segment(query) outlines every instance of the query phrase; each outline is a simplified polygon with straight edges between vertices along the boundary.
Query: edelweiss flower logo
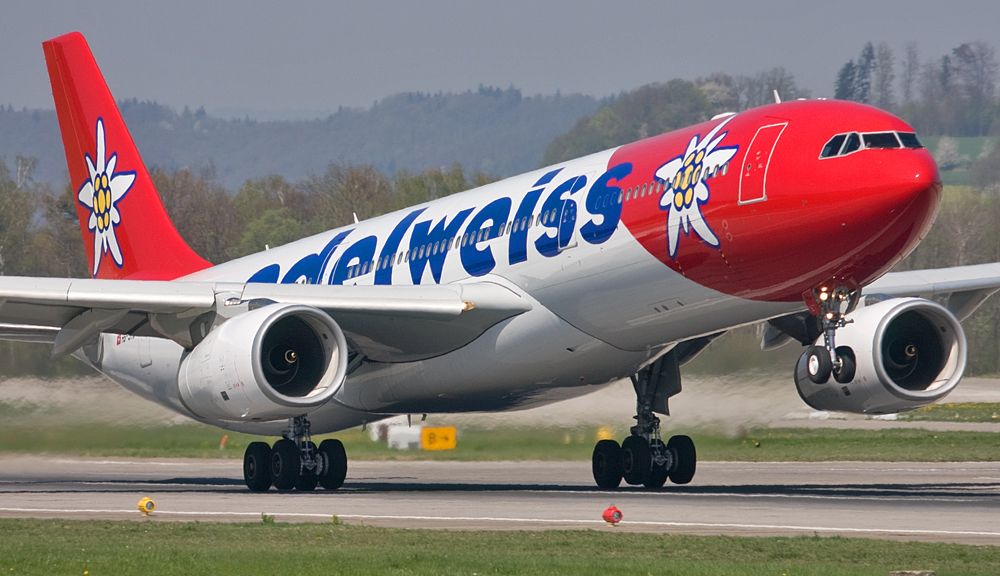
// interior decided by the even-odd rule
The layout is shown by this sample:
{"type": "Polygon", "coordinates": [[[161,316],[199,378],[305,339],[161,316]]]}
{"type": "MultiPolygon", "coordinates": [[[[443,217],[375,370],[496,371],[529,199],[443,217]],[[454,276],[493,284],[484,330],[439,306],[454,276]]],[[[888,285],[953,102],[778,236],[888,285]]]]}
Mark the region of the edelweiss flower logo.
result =
{"type": "Polygon", "coordinates": [[[123,267],[123,258],[115,233],[115,227],[121,222],[121,216],[116,204],[129,191],[135,180],[135,172],[115,172],[117,157],[116,152],[106,159],[104,126],[102,119],[98,119],[96,126],[97,149],[96,154],[96,164],[87,153],[85,157],[90,177],[82,186],[78,193],[78,201],[88,208],[91,213],[88,223],[88,229],[94,232],[94,262],[92,276],[97,276],[103,254],[110,252],[117,267],[123,267]]]}
{"type": "Polygon", "coordinates": [[[667,221],[667,238],[670,257],[675,259],[682,227],[685,235],[689,235],[692,228],[706,244],[716,248],[720,246],[719,240],[705,221],[700,209],[710,199],[710,190],[706,180],[734,157],[739,146],[716,148],[729,132],[717,133],[734,117],[731,116],[713,129],[701,141],[697,135],[692,138],[683,154],[674,158],[659,168],[654,175],[667,186],[660,200],[660,210],[669,210],[667,221]]]}

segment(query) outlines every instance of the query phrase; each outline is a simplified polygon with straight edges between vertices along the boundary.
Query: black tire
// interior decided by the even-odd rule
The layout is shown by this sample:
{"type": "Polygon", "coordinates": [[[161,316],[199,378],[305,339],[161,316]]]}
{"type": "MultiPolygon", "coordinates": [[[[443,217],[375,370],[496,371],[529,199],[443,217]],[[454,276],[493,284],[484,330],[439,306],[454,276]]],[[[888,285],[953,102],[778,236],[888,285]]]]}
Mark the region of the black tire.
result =
{"type": "Polygon", "coordinates": [[[806,364],[806,368],[809,379],[816,384],[823,384],[828,381],[832,371],[832,363],[829,352],[823,347],[817,346],[813,346],[807,351],[806,364]]]}
{"type": "Polygon", "coordinates": [[[300,452],[294,441],[287,439],[281,439],[274,444],[271,451],[271,476],[273,485],[279,490],[290,490],[296,487],[300,474],[301,464],[300,452]]]}
{"type": "Polygon", "coordinates": [[[319,483],[325,490],[334,490],[339,488],[343,485],[348,469],[348,461],[345,449],[341,441],[334,439],[329,439],[322,441],[318,449],[323,461],[323,468],[318,478],[319,483]]]}
{"type": "Polygon", "coordinates": [[[651,452],[648,440],[640,436],[633,435],[622,442],[621,457],[623,478],[628,484],[635,485],[644,484],[651,472],[651,452]]]}
{"type": "Polygon", "coordinates": [[[267,444],[263,442],[252,442],[247,447],[245,453],[243,466],[245,483],[252,492],[266,492],[271,486],[272,480],[270,466],[271,447],[267,444]]]}
{"type": "Polygon", "coordinates": [[[839,369],[833,369],[833,377],[838,383],[845,384],[852,382],[856,373],[856,358],[852,349],[847,346],[841,346],[836,348],[836,352],[840,363],[839,369]]]}
{"type": "Polygon", "coordinates": [[[676,464],[670,472],[669,477],[672,483],[679,484],[689,484],[695,475],[697,458],[695,446],[690,437],[683,435],[670,437],[667,444],[667,449],[674,453],[676,464]]]}
{"type": "MultiPolygon", "coordinates": [[[[312,470],[302,469],[299,477],[294,488],[298,491],[313,491],[316,487],[319,481],[319,477],[316,470],[312,470]]],[[[316,445],[310,441],[309,443],[312,455],[316,455],[318,453],[316,445]]]]}
{"type": "MultiPolygon", "coordinates": [[[[665,483],[669,475],[669,470],[664,466],[657,465],[654,460],[651,464],[651,470],[649,475],[643,484],[646,488],[653,489],[661,488],[665,483]]],[[[651,456],[659,450],[666,451],[666,447],[661,440],[655,439],[650,441],[651,456]]]]}
{"type": "Polygon", "coordinates": [[[595,447],[592,457],[592,469],[594,478],[599,488],[606,490],[613,490],[618,488],[622,480],[621,459],[621,448],[615,440],[606,439],[598,442],[595,447]]]}

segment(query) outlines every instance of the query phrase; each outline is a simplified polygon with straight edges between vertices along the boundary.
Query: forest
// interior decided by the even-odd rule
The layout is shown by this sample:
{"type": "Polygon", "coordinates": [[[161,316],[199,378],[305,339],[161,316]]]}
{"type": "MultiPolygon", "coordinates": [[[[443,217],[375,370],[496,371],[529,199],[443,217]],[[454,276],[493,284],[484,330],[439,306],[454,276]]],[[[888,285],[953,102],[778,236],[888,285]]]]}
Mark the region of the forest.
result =
{"type": "MultiPolygon", "coordinates": [[[[317,138],[296,142],[293,131],[278,138],[282,123],[256,123],[249,119],[224,121],[209,117],[201,110],[178,113],[155,103],[122,101],[125,119],[164,132],[229,131],[248,142],[242,151],[257,159],[267,155],[263,140],[276,149],[294,148],[327,158],[320,167],[265,164],[267,171],[232,186],[210,155],[187,167],[151,163],[151,176],[166,208],[183,238],[201,255],[215,264],[352,222],[355,213],[361,220],[485,184],[513,173],[623,144],[704,120],[720,112],[743,110],[772,102],[775,89],[785,100],[810,96],[784,68],[773,68],[746,77],[717,73],[693,80],[676,79],[648,85],[599,101],[577,95],[525,98],[515,89],[480,88],[463,96],[414,94],[394,96],[368,110],[349,110],[296,128],[320,134],[323,124],[349,123],[349,117],[385,136],[400,128],[408,157],[434,156],[432,163],[392,164],[379,145],[358,144],[357,156],[346,158],[318,151],[322,143],[317,138]],[[464,148],[492,136],[470,124],[491,114],[510,123],[502,138],[493,138],[490,159],[464,164],[464,148]],[[561,105],[563,133],[532,125],[533,119],[561,105]],[[430,151],[421,151],[425,127],[444,117],[452,118],[446,128],[427,131],[430,151]],[[545,142],[520,147],[514,142],[537,142],[546,129],[553,133],[545,142]],[[417,118],[408,124],[407,109],[417,118]]],[[[946,186],[936,224],[917,250],[897,267],[902,270],[1000,261],[1000,157],[1000,148],[994,145],[999,130],[998,66],[993,47],[983,41],[957,46],[951,53],[922,61],[914,44],[900,58],[885,44],[863,46],[858,57],[846,63],[831,82],[837,97],[871,104],[898,114],[925,136],[942,168],[962,175],[963,186],[946,186]],[[976,148],[964,153],[959,144],[975,140],[976,148]]],[[[0,275],[86,277],[88,272],[76,214],[76,198],[64,174],[58,181],[38,176],[40,160],[28,152],[0,158],[0,275]]],[[[964,323],[970,340],[969,374],[1000,374],[1000,297],[994,297],[964,323]]],[[[0,341],[0,375],[55,376],[87,372],[72,360],[49,362],[47,347],[0,341]]],[[[44,113],[0,108],[0,141],[45,120],[44,113]]],[[[62,154],[57,129],[54,142],[46,143],[62,154]]],[[[185,139],[174,139],[167,145],[183,148],[185,139]]]]}

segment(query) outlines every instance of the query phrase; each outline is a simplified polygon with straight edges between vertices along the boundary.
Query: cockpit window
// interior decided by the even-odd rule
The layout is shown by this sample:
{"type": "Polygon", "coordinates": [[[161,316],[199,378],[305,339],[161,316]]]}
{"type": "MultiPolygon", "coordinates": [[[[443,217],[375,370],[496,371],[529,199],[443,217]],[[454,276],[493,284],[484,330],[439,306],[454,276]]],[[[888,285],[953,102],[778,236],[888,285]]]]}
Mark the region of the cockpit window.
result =
{"type": "Polygon", "coordinates": [[[912,149],[916,149],[924,147],[918,139],[915,133],[909,133],[899,132],[898,135],[901,142],[904,147],[912,149]]]}
{"type": "Polygon", "coordinates": [[[830,139],[824,147],[819,158],[829,158],[837,155],[846,137],[846,134],[839,134],[830,139]]]}
{"type": "Polygon", "coordinates": [[[858,133],[849,134],[846,142],[842,150],[841,154],[844,155],[856,151],[860,148],[861,142],[858,133]]]}
{"type": "Polygon", "coordinates": [[[889,149],[900,148],[899,142],[894,132],[883,132],[881,133],[867,133],[863,135],[866,150],[867,149],[889,149]]]}
{"type": "Polygon", "coordinates": [[[910,132],[888,132],[861,133],[853,132],[834,135],[824,146],[820,155],[820,159],[844,156],[863,149],[897,149],[901,148],[912,149],[924,148],[914,133],[910,132]]]}

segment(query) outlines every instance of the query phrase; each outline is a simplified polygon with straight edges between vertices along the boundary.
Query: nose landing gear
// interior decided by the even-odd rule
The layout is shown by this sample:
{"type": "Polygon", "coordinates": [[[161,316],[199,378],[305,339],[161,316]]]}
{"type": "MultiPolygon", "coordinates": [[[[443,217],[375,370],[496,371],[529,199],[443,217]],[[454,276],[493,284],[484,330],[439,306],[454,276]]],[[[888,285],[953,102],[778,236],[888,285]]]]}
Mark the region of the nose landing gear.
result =
{"type": "Polygon", "coordinates": [[[816,384],[825,384],[832,374],[837,383],[849,383],[854,379],[856,368],[856,358],[852,348],[845,346],[836,346],[835,338],[836,330],[851,322],[844,317],[854,307],[859,291],[852,291],[843,286],[838,286],[831,291],[826,287],[806,292],[805,299],[811,313],[818,317],[821,323],[825,346],[812,346],[806,352],[806,365],[809,379],[816,384]]]}
{"type": "Polygon", "coordinates": [[[254,442],[247,446],[244,457],[244,477],[247,487],[253,492],[265,492],[273,485],[279,490],[312,491],[318,485],[329,490],[337,489],[343,484],[347,470],[347,458],[345,449],[339,440],[331,439],[324,440],[318,447],[310,439],[310,423],[304,415],[289,419],[289,427],[283,433],[283,438],[270,447],[265,442],[254,442]]]}
{"type": "Polygon", "coordinates": [[[600,440],[595,447],[592,458],[592,469],[595,481],[600,488],[608,490],[616,489],[623,479],[630,485],[642,485],[648,488],[661,488],[669,478],[675,484],[688,484],[694,476],[697,458],[694,444],[688,436],[672,436],[665,445],[660,438],[659,430],[660,422],[654,411],[669,415],[667,399],[680,392],[680,376],[676,353],[671,351],[631,378],[637,397],[636,425],[630,429],[630,436],[619,445],[615,440],[600,440]]]}

